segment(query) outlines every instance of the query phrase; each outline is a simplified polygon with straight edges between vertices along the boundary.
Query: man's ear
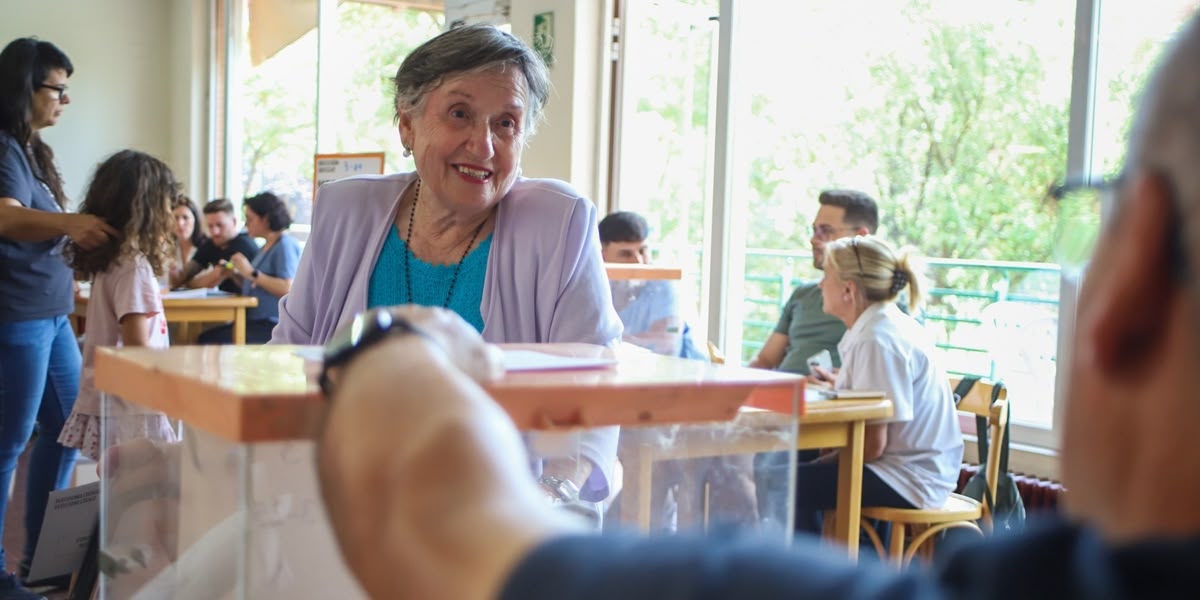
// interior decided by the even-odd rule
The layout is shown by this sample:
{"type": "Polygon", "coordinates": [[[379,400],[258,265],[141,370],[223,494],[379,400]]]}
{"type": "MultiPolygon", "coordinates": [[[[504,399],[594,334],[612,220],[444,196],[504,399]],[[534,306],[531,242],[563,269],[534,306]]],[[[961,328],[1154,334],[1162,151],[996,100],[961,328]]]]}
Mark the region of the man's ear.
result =
{"type": "Polygon", "coordinates": [[[1141,368],[1145,361],[1156,360],[1156,344],[1160,343],[1169,324],[1170,306],[1179,283],[1172,269],[1175,257],[1170,256],[1172,228],[1179,226],[1179,219],[1168,183],[1161,175],[1150,173],[1136,177],[1117,215],[1118,219],[1101,238],[1103,261],[1093,261],[1087,277],[1094,285],[1085,284],[1084,290],[1088,306],[1083,342],[1092,345],[1097,366],[1116,377],[1141,368]]]}
{"type": "Polygon", "coordinates": [[[868,228],[864,226],[858,226],[854,231],[854,235],[859,236],[866,236],[872,234],[868,228]]]}

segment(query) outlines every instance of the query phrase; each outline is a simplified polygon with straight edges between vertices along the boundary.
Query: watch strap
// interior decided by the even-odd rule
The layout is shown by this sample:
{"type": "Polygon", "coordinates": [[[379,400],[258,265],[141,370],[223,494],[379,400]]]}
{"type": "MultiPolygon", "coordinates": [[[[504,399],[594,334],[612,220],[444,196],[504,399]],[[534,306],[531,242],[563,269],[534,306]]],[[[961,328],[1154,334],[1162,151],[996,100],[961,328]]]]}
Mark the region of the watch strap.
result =
{"type": "Polygon", "coordinates": [[[351,323],[339,330],[325,346],[323,363],[319,383],[327,401],[332,399],[333,386],[328,374],[331,369],[346,365],[355,357],[384,340],[398,334],[416,334],[429,339],[427,335],[404,318],[394,315],[386,308],[375,308],[363,312],[355,316],[351,323]]]}

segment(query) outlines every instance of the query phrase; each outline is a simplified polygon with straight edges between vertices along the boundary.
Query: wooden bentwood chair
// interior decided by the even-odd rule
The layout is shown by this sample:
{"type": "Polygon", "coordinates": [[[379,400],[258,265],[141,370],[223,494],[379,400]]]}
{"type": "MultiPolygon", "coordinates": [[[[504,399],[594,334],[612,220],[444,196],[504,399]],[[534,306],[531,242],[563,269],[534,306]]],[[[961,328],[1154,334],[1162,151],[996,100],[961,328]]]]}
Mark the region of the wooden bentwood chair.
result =
{"type": "MultiPolygon", "coordinates": [[[[942,507],[934,509],[904,509],[881,507],[862,507],[862,526],[881,557],[885,556],[897,566],[906,566],[918,552],[924,548],[923,556],[932,556],[933,541],[940,532],[956,528],[970,529],[984,536],[984,530],[975,522],[980,521],[989,532],[992,527],[990,509],[985,503],[953,492],[942,507]],[[886,554],[879,536],[869,520],[892,522],[890,542],[886,554]],[[911,539],[905,542],[911,531],[911,539]]],[[[989,443],[985,477],[991,498],[995,498],[999,475],[1000,452],[1003,445],[1002,437],[1008,420],[1007,390],[1002,386],[996,401],[992,403],[994,384],[981,380],[958,402],[957,411],[987,417],[989,443]]],[[[957,387],[958,379],[951,379],[951,389],[957,387]]]]}

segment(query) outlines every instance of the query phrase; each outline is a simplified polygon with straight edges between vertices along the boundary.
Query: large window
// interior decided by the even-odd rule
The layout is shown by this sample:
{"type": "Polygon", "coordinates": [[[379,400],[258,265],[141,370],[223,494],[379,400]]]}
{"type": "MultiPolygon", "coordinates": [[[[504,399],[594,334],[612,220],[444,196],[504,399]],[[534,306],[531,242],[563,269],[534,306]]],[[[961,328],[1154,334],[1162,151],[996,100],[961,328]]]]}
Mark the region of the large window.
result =
{"type": "MultiPolygon", "coordinates": [[[[1060,320],[1060,271],[1054,262],[1055,214],[1043,198],[1050,185],[1065,178],[1110,176],[1120,165],[1135,93],[1165,43],[1196,7],[1197,1],[1079,0],[1080,6],[1055,0],[997,0],[986,7],[950,0],[821,0],[793,3],[723,0],[715,2],[649,2],[627,15],[622,62],[616,206],[644,212],[659,228],[659,245],[689,271],[701,267],[695,282],[729,281],[715,302],[697,302],[714,340],[723,340],[729,355],[749,359],[769,335],[793,286],[820,277],[810,262],[809,227],[821,188],[861,188],[881,200],[881,234],[900,245],[911,245],[927,258],[933,295],[922,316],[938,340],[944,365],[952,371],[1004,379],[1010,386],[1019,440],[1054,446],[1054,395],[1060,320]],[[732,40],[717,40],[701,16],[720,13],[732,40]],[[1070,162],[1071,144],[1087,145],[1086,164],[1070,162]],[[728,97],[728,111],[714,111],[712,98],[728,97]],[[714,131],[728,130],[728,143],[714,146],[714,131]],[[723,89],[718,64],[730,65],[723,89]],[[706,224],[703,217],[714,213],[728,216],[706,224]],[[1089,135],[1072,135],[1082,125],[1089,135]]],[[[1062,322],[1069,323],[1073,305],[1066,299],[1062,322]]]]}
{"type": "Polygon", "coordinates": [[[744,253],[747,274],[770,274],[746,286],[741,332],[743,359],[755,352],[778,317],[777,301],[800,279],[819,278],[808,258],[809,227],[821,188],[848,187],[866,191],[880,200],[881,234],[899,246],[910,245],[930,259],[971,259],[970,263],[938,261],[927,271],[933,290],[923,316],[941,344],[944,365],[953,372],[982,374],[1006,379],[1014,396],[1014,419],[1049,424],[1052,411],[1058,272],[1009,264],[1049,262],[1053,244],[1053,216],[1041,203],[1045,190],[1065,173],[1073,23],[1072,6],[1056,1],[996,1],[984,12],[952,0],[881,3],[863,0],[767,6],[758,2],[739,7],[734,65],[747,106],[734,114],[734,131],[743,132],[732,147],[734,171],[732,206],[745,208],[746,228],[732,235],[744,253]],[[772,57],[782,36],[790,36],[790,77],[781,78],[772,57]]]}

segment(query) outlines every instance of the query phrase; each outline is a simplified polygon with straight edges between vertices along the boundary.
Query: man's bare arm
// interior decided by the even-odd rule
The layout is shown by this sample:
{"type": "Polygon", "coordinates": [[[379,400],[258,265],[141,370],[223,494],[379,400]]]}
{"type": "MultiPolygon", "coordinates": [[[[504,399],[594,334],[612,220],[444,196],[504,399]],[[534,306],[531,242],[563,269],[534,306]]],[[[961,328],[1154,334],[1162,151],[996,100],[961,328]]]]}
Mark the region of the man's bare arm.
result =
{"type": "Polygon", "coordinates": [[[750,362],[748,366],[755,368],[760,368],[773,369],[779,366],[785,355],[789,342],[788,336],[776,332],[772,332],[757,355],[750,362]]]}

